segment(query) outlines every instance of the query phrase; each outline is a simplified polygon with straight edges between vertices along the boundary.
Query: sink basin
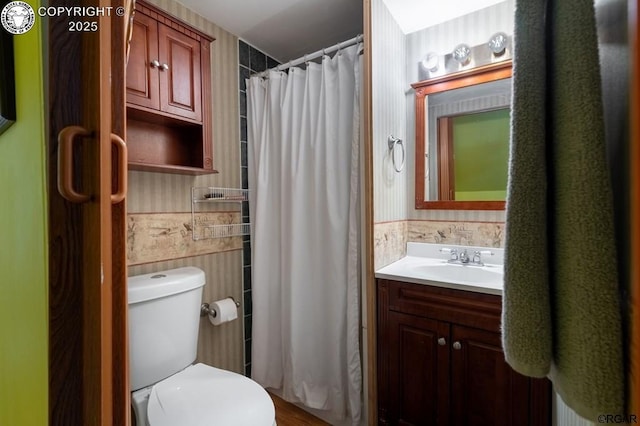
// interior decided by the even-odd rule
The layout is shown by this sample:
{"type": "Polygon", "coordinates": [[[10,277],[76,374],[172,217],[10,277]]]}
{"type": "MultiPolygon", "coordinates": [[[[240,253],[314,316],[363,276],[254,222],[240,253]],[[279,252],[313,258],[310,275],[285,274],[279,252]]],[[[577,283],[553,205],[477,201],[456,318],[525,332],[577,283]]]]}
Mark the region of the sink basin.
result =
{"type": "Polygon", "coordinates": [[[491,247],[455,246],[447,246],[439,244],[408,242],[405,256],[377,270],[375,276],[379,278],[398,281],[489,294],[502,295],[504,276],[504,249],[491,247]],[[467,254],[479,251],[485,266],[455,263],[449,263],[452,248],[461,252],[466,250],[467,254]]]}
{"type": "Polygon", "coordinates": [[[426,265],[415,266],[415,274],[427,279],[438,281],[490,285],[502,286],[503,278],[503,273],[502,268],[493,266],[489,267],[468,266],[446,263],[448,264],[426,265]]]}

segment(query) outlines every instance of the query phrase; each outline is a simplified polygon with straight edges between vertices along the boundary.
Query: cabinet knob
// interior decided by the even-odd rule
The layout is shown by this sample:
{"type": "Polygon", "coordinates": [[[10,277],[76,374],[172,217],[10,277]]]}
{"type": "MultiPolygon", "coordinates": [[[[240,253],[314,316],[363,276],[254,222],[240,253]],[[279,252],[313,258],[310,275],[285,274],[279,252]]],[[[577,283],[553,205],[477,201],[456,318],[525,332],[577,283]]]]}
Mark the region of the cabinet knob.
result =
{"type": "Polygon", "coordinates": [[[160,66],[161,70],[167,71],[168,69],[169,71],[169,65],[165,63],[164,63],[160,66]]]}
{"type": "Polygon", "coordinates": [[[458,350],[460,350],[462,347],[461,343],[458,341],[457,341],[453,343],[453,349],[458,350]]]}
{"type": "Polygon", "coordinates": [[[438,337],[438,343],[441,347],[442,346],[446,345],[446,341],[444,337],[440,337],[439,339],[438,337]]]}
{"type": "Polygon", "coordinates": [[[152,68],[156,68],[160,67],[160,64],[158,60],[152,60],[150,64],[152,68]]]}

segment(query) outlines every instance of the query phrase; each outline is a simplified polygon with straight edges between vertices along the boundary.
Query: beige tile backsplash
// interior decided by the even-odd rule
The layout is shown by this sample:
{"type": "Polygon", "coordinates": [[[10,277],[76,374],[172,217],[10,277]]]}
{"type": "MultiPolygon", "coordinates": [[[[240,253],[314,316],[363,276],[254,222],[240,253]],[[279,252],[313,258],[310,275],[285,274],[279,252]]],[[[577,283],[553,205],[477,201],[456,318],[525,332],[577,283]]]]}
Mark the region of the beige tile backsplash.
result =
{"type": "Polygon", "coordinates": [[[504,223],[500,222],[446,221],[410,220],[406,221],[395,221],[378,223],[374,225],[374,266],[376,270],[385,266],[403,257],[406,253],[406,242],[413,242],[490,247],[504,247],[504,223]]]}

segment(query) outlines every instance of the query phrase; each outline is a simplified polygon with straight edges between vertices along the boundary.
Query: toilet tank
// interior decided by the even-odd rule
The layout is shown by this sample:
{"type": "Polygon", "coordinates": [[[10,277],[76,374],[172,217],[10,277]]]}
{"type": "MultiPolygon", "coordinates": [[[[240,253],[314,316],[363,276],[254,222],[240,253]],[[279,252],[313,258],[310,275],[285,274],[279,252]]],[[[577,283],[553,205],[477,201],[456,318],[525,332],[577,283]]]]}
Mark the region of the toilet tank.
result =
{"type": "Polygon", "coordinates": [[[201,297],[205,279],[204,271],[195,267],[185,267],[150,274],[128,277],[129,333],[129,350],[131,390],[137,390],[153,384],[183,369],[192,363],[196,359],[201,297]]]}

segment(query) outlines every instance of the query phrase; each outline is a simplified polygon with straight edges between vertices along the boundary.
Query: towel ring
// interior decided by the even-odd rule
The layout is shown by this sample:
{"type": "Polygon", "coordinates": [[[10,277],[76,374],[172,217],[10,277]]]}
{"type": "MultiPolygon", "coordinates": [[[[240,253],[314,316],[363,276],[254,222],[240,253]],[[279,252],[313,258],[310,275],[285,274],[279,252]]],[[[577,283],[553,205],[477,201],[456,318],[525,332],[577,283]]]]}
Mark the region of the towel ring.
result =
{"type": "Polygon", "coordinates": [[[390,154],[393,166],[396,172],[399,173],[403,170],[405,163],[405,148],[402,139],[394,137],[393,135],[389,135],[388,140],[388,147],[390,154]],[[402,156],[401,161],[399,167],[396,163],[395,148],[398,144],[401,148],[402,156]]]}

